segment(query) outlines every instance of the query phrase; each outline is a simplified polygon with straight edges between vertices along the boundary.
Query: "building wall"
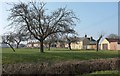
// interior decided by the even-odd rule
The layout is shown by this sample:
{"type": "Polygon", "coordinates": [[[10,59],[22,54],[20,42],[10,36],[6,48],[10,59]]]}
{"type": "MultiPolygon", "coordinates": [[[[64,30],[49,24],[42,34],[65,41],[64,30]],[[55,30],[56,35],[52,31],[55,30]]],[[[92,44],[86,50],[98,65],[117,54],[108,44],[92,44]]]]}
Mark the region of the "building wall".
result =
{"type": "Polygon", "coordinates": [[[78,44],[79,46],[78,45],[79,49],[83,49],[83,42],[81,40],[78,44]]]}
{"type": "Polygon", "coordinates": [[[36,43],[35,42],[33,46],[36,47],[40,47],[40,44],[36,43]]]}
{"type": "Polygon", "coordinates": [[[96,49],[96,45],[89,45],[88,44],[87,49],[96,49]]]}
{"type": "Polygon", "coordinates": [[[71,49],[82,49],[83,47],[83,42],[81,41],[77,43],[71,43],[71,49]]]}
{"type": "Polygon", "coordinates": [[[59,48],[60,48],[60,43],[58,41],[56,47],[59,48]]]}
{"type": "MultiPolygon", "coordinates": [[[[77,43],[71,43],[71,49],[85,49],[85,45],[83,45],[83,41],[81,41],[77,43]]],[[[88,45],[86,46],[88,50],[89,49],[96,49],[96,44],[94,45],[88,45]]]]}
{"type": "Polygon", "coordinates": [[[31,44],[27,44],[27,47],[32,48],[34,46],[31,44]]]}
{"type": "Polygon", "coordinates": [[[68,48],[69,46],[66,42],[65,44],[65,48],[68,48]]]}
{"type": "Polygon", "coordinates": [[[120,50],[120,44],[117,45],[117,50],[120,50]]]}
{"type": "Polygon", "coordinates": [[[63,42],[59,43],[61,42],[57,42],[56,47],[59,48],[65,48],[65,43],[61,43],[63,42]]]}
{"type": "Polygon", "coordinates": [[[71,49],[75,49],[75,47],[76,43],[71,43],[71,49]]]}
{"type": "Polygon", "coordinates": [[[105,50],[103,48],[104,43],[105,44],[109,45],[108,46],[108,50],[110,50],[110,44],[105,38],[101,43],[101,50],[105,50]]]}
{"type": "Polygon", "coordinates": [[[117,44],[118,46],[117,42],[111,42],[110,45],[110,50],[117,50],[117,44]]]}
{"type": "Polygon", "coordinates": [[[71,43],[71,49],[75,49],[75,45],[77,45],[75,43],[71,43]]]}

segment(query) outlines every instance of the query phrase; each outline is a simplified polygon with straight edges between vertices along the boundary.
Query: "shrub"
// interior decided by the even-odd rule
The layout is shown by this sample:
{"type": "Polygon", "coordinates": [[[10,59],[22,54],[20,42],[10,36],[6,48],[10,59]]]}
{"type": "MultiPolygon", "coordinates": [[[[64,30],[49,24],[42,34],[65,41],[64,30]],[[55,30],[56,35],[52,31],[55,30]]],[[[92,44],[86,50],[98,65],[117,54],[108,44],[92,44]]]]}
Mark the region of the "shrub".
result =
{"type": "Polygon", "coordinates": [[[96,71],[113,70],[117,70],[119,66],[120,62],[119,63],[120,59],[118,58],[113,58],[109,59],[98,59],[94,60],[82,61],[71,61],[73,62],[69,61],[63,62],[54,64],[50,66],[49,67],[47,63],[39,64],[27,64],[29,63],[24,64],[20,63],[22,64],[15,64],[3,65],[3,74],[1,75],[10,74],[8,75],[15,74],[30,74],[28,75],[32,74],[32,76],[35,75],[57,75],[55,74],[59,75],[58,74],[63,76],[63,75],[67,76],[65,75],[81,75],[86,73],[90,73],[96,71]]]}
{"type": "Polygon", "coordinates": [[[44,67],[45,69],[48,65],[47,63],[35,64],[34,63],[32,64],[27,63],[25,64],[20,63],[22,64],[11,64],[3,65],[3,74],[1,75],[7,75],[5,74],[13,75],[17,75],[15,74],[22,76],[20,74],[34,75],[38,75],[42,74],[43,70],[44,72],[44,67]]]}

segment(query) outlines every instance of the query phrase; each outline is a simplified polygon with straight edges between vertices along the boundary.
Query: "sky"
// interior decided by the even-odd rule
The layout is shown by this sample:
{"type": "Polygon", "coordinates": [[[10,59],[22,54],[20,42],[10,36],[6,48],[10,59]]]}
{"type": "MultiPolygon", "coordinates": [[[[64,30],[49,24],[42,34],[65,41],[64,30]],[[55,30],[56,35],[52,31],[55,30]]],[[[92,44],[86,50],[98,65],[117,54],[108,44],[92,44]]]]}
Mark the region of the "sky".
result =
{"type": "MultiPolygon", "coordinates": [[[[94,2],[47,2],[45,7],[47,8],[49,12],[50,12],[58,8],[63,7],[68,7],[66,8],[74,11],[76,15],[80,20],[79,22],[76,22],[76,26],[74,28],[78,34],[78,36],[83,37],[86,33],[89,37],[92,36],[96,39],[101,35],[99,34],[105,34],[105,36],[107,36],[112,33],[117,34],[118,34],[118,3],[116,2],[96,2],[92,1],[94,2]]],[[[10,2],[5,1],[4,2],[0,2],[0,35],[4,35],[3,34],[10,29],[6,28],[5,27],[10,23],[7,20],[8,15],[9,17],[10,12],[8,11],[7,10],[11,8],[11,6],[5,3],[16,2],[14,1],[8,1],[10,2]]]]}

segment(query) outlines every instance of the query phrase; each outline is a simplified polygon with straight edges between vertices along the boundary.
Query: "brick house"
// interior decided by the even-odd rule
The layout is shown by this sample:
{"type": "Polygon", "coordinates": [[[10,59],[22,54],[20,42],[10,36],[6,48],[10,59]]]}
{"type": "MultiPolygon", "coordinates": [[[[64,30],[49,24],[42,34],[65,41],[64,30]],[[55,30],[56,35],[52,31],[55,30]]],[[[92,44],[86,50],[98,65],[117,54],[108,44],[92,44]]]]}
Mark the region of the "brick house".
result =
{"type": "Polygon", "coordinates": [[[36,48],[40,47],[40,42],[29,42],[28,44],[27,42],[27,47],[32,48],[36,48]]]}
{"type": "Polygon", "coordinates": [[[83,37],[79,38],[79,41],[74,43],[71,43],[71,48],[74,49],[96,49],[96,40],[92,38],[94,37],[87,37],[87,35],[84,36],[86,37],[83,37]]]}
{"type": "Polygon", "coordinates": [[[105,38],[101,43],[101,50],[120,50],[120,39],[110,38],[105,38]]]}

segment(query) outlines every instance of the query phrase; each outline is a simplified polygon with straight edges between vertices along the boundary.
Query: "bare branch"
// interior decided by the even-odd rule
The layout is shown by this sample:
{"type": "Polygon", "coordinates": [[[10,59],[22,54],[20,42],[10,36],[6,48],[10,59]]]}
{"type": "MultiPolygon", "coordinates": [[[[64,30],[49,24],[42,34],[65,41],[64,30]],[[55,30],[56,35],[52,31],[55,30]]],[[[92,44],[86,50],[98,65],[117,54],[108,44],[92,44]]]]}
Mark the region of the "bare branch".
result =
{"type": "MultiPolygon", "coordinates": [[[[65,8],[58,8],[58,9],[54,11],[50,14],[45,13],[46,11],[45,7],[46,3],[40,2],[41,3],[34,2],[24,3],[20,2],[22,3],[15,4],[14,3],[13,8],[10,9],[11,14],[10,15],[8,18],[8,20],[11,20],[12,22],[10,25],[14,26],[15,24],[17,28],[18,27],[18,25],[21,30],[23,29],[20,27],[25,27],[30,34],[34,36],[34,38],[38,40],[42,43],[43,43],[43,39],[44,40],[49,36],[52,34],[57,34],[72,33],[74,32],[73,25],[74,27],[75,23],[74,21],[78,19],[75,15],[73,11],[71,10],[67,10],[66,6],[65,8]]],[[[41,44],[41,49],[43,49],[43,44],[41,44]]]]}

